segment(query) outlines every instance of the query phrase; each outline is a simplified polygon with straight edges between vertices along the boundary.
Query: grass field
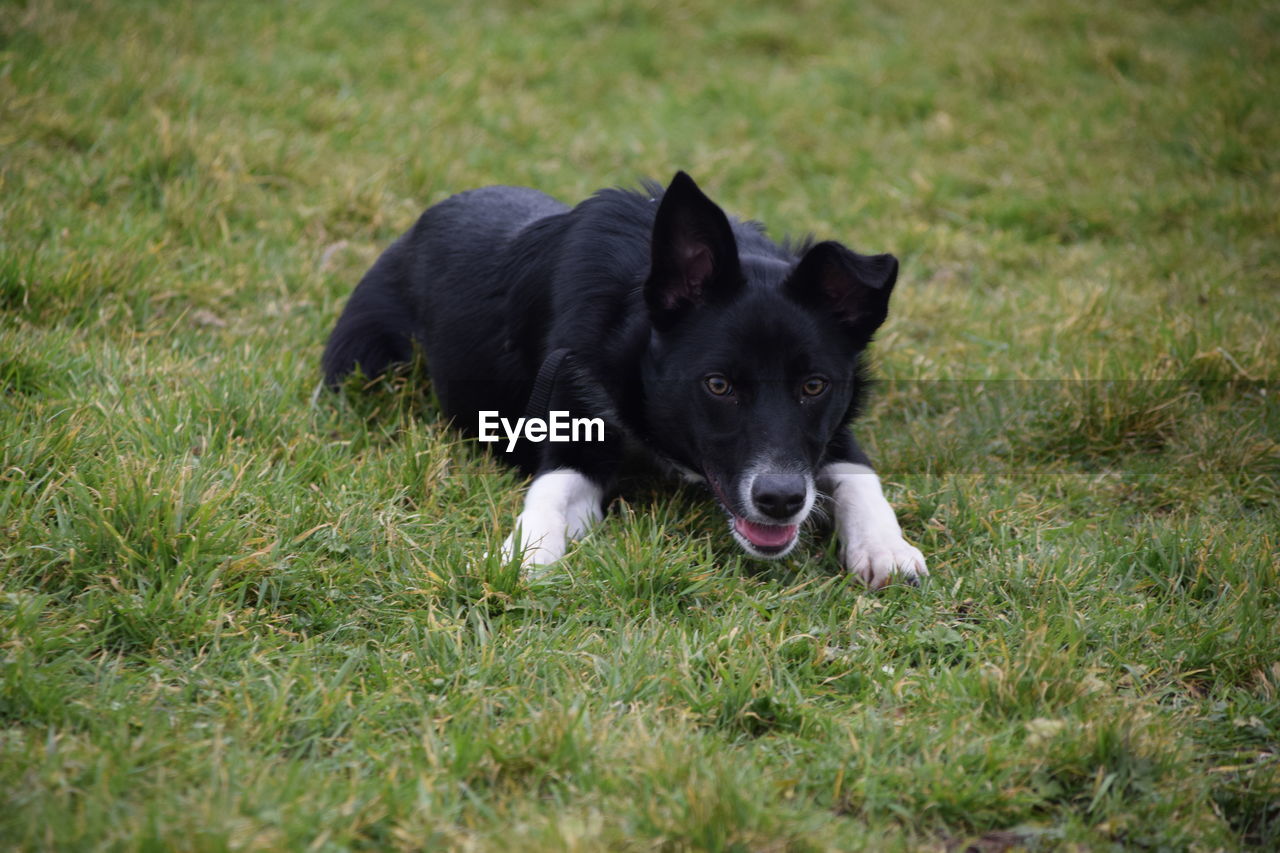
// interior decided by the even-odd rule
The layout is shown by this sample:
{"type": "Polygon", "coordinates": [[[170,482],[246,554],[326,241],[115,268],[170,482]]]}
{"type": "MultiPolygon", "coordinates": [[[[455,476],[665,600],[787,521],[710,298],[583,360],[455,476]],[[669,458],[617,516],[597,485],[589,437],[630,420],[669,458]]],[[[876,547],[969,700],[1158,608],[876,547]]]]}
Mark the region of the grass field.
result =
{"type": "Polygon", "coordinates": [[[2,2],[0,9],[0,845],[8,849],[945,850],[1275,848],[1280,835],[1280,3],[1074,2],[662,3],[2,2]],[[903,273],[876,354],[884,380],[859,434],[877,459],[907,534],[930,559],[930,584],[866,594],[837,573],[833,546],[816,532],[780,565],[743,560],[707,494],[640,478],[558,570],[533,581],[489,557],[520,509],[519,479],[438,424],[434,402],[403,375],[366,394],[314,395],[321,344],[358,276],[427,203],[487,183],[531,184],[566,199],[686,168],[727,208],[785,233],[814,233],[903,258],[903,273]]]}

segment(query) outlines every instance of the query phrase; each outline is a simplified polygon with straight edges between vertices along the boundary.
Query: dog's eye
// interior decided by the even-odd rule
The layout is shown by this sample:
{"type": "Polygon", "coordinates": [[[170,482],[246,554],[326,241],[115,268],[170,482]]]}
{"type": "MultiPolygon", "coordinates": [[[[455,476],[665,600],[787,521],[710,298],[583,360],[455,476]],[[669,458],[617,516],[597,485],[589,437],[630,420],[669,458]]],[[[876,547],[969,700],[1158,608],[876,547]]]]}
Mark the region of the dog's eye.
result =
{"type": "Polygon", "coordinates": [[[714,374],[707,376],[704,380],[704,385],[709,392],[716,396],[726,396],[732,393],[733,389],[732,385],[728,379],[722,375],[718,374],[714,374]]]}
{"type": "Polygon", "coordinates": [[[802,386],[802,391],[805,396],[810,397],[816,397],[824,393],[829,384],[827,380],[820,377],[811,377],[804,382],[802,386]]]}

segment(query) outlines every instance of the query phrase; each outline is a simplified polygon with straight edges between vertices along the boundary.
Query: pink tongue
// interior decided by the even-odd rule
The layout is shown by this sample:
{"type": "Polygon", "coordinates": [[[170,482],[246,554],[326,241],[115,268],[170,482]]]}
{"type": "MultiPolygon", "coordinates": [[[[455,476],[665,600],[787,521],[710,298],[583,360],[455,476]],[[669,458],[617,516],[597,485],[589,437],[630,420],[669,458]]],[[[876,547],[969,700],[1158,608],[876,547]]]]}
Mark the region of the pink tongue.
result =
{"type": "Polygon", "coordinates": [[[798,525],[771,525],[756,523],[740,517],[735,517],[735,528],[749,541],[758,547],[775,548],[785,545],[790,542],[795,535],[798,525]]]}

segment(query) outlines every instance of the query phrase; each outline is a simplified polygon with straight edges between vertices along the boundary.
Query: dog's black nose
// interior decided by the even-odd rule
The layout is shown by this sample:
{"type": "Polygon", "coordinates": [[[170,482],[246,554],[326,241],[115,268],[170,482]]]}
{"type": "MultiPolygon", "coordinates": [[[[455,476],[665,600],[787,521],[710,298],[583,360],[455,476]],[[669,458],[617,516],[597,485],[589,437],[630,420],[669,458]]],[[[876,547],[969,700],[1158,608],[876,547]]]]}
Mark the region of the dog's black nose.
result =
{"type": "Polygon", "coordinates": [[[780,520],[790,519],[804,506],[807,492],[807,483],[803,476],[791,474],[783,475],[762,474],[755,479],[752,485],[752,500],[759,511],[772,518],[780,520]]]}

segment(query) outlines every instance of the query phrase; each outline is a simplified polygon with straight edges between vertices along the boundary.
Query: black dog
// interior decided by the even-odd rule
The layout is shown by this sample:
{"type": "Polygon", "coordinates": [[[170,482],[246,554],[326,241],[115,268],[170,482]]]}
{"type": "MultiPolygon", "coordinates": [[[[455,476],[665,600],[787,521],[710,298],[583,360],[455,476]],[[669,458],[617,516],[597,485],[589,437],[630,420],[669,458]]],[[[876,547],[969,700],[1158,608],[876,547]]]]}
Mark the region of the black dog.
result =
{"type": "Polygon", "coordinates": [[[899,265],[892,255],[862,256],[835,242],[775,245],[757,224],[732,221],[681,171],[666,189],[648,184],[644,193],[605,189],[572,209],[532,188],[492,187],[465,192],[433,206],[380,257],[356,288],[328,342],[322,366],[331,387],[357,367],[370,377],[422,350],[444,414],[467,433],[501,441],[506,458],[534,476],[519,522],[504,548],[530,566],[555,562],[602,514],[602,498],[625,452],[638,448],[691,479],[707,482],[731,518],[732,533],[749,554],[777,558],[791,551],[821,489],[830,498],[843,566],[875,588],[897,573],[912,581],[928,573],[920,551],[906,542],[875,474],[847,428],[857,411],[863,380],[861,355],[884,318],[899,265]]]}

